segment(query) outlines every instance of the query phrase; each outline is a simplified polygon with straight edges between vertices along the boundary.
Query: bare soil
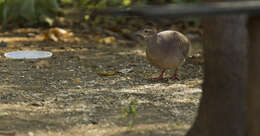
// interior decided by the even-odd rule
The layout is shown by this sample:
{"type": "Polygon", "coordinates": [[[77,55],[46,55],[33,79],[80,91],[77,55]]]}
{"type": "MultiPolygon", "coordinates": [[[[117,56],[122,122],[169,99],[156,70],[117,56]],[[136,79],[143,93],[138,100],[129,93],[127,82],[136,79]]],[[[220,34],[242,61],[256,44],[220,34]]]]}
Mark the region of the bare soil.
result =
{"type": "MultiPolygon", "coordinates": [[[[0,40],[8,43],[7,47],[0,47],[0,71],[1,75],[0,82],[0,135],[33,136],[183,136],[193,123],[197,111],[199,99],[201,95],[201,85],[203,75],[201,65],[194,62],[195,57],[189,57],[178,73],[180,80],[172,80],[168,78],[175,71],[171,70],[167,71],[166,79],[162,81],[154,80],[160,73],[160,70],[151,66],[145,57],[145,47],[139,46],[134,46],[130,47],[115,45],[106,45],[88,42],[84,35],[75,33],[75,37],[81,42],[54,42],[42,40],[36,36],[20,33],[15,31],[0,33],[0,40]],[[27,60],[20,60],[8,59],[4,57],[4,53],[16,50],[43,50],[52,52],[53,56],[49,59],[27,60]],[[122,117],[122,111],[127,109],[131,106],[134,106],[136,110],[136,116],[122,117]],[[131,101],[136,103],[130,106],[131,101]]],[[[38,29],[33,29],[29,31],[38,34],[44,30],[38,29]]]]}

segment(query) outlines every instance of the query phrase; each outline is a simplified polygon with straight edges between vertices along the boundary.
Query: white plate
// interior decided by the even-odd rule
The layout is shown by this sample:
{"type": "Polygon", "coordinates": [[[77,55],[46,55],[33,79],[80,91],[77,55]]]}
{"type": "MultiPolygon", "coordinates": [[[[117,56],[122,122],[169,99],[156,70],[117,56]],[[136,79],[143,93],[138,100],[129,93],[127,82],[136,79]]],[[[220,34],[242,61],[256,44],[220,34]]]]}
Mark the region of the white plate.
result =
{"type": "Polygon", "coordinates": [[[33,50],[29,51],[29,50],[27,51],[17,51],[5,53],[4,56],[8,58],[15,59],[35,59],[46,58],[50,58],[52,55],[52,53],[47,51],[39,51],[33,50]]]}

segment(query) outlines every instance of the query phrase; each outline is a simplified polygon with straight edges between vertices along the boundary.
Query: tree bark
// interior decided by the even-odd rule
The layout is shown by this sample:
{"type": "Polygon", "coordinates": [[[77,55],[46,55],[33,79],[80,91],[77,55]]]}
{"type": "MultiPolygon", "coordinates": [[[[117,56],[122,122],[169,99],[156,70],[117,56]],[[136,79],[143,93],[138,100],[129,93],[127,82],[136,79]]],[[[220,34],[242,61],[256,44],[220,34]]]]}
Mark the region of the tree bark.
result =
{"type": "Polygon", "coordinates": [[[204,68],[205,74],[203,86],[203,91],[197,117],[194,124],[187,134],[187,136],[245,136],[247,132],[246,127],[246,101],[247,79],[247,40],[246,17],[242,15],[238,15],[236,16],[223,16],[213,17],[202,20],[204,28],[204,43],[203,47],[204,49],[205,63],[204,68]]]}
{"type": "Polygon", "coordinates": [[[251,17],[249,20],[248,27],[250,42],[249,49],[249,58],[248,87],[248,114],[248,136],[260,136],[260,61],[259,63],[260,55],[260,17],[251,17]]]}

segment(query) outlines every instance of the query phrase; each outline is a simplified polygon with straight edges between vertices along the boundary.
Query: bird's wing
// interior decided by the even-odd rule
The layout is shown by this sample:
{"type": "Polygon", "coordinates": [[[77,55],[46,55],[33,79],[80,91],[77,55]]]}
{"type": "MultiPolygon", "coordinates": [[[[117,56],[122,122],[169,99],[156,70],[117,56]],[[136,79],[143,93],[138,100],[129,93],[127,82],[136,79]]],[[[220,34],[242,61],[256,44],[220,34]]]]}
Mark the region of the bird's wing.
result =
{"type": "Polygon", "coordinates": [[[177,55],[180,55],[187,56],[189,49],[190,43],[187,37],[179,32],[175,31],[165,31],[158,33],[158,35],[157,42],[158,46],[162,46],[160,48],[162,51],[163,52],[167,54],[168,53],[173,53],[177,55]]]}

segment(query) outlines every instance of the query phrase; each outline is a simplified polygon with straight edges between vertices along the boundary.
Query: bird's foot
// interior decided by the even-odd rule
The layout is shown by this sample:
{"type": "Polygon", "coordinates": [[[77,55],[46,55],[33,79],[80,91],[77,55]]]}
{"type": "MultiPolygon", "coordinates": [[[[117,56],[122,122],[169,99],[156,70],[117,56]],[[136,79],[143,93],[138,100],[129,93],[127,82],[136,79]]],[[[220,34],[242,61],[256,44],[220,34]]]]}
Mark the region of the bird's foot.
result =
{"type": "Polygon", "coordinates": [[[179,81],[180,80],[177,75],[178,74],[174,74],[171,78],[170,76],[170,79],[175,80],[175,79],[179,81]]]}
{"type": "Polygon", "coordinates": [[[178,69],[177,67],[173,75],[170,79],[176,80],[174,79],[179,80],[180,80],[177,75],[178,69]]]}
{"type": "Polygon", "coordinates": [[[163,80],[163,78],[164,80],[163,75],[166,70],[164,68],[160,75],[157,79],[158,80],[163,80]]]}

